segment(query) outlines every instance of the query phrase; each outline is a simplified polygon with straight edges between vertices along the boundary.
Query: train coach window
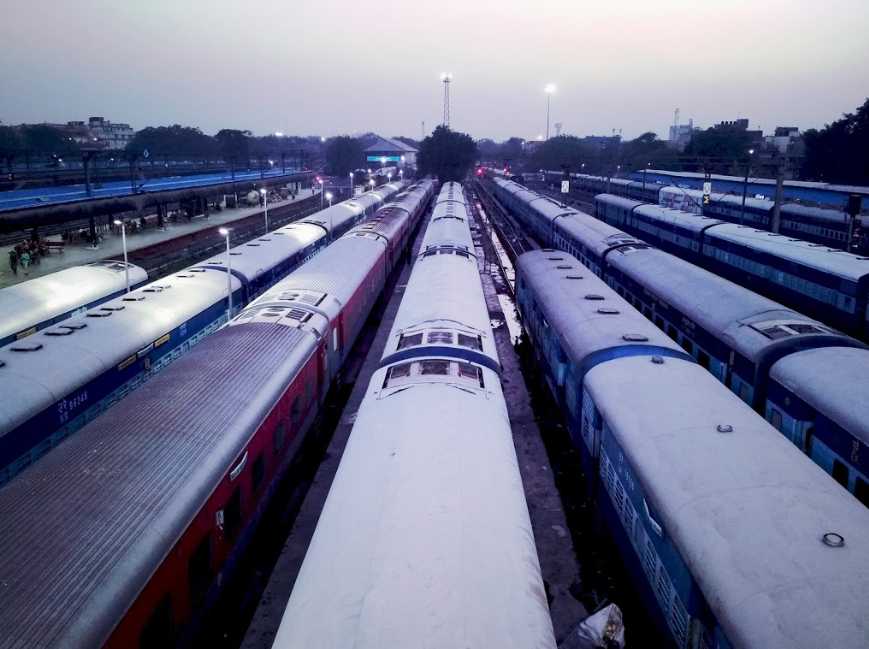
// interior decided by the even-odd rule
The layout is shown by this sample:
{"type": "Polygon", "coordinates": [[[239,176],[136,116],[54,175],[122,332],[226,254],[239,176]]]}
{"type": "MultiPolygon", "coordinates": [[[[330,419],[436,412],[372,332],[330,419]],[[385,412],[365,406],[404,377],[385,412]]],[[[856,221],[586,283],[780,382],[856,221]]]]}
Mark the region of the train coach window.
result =
{"type": "Polygon", "coordinates": [[[483,388],[484,386],[482,372],[480,368],[468,363],[458,363],[459,376],[473,380],[479,384],[479,387],[483,388]]]}
{"type": "Polygon", "coordinates": [[[410,347],[415,346],[422,344],[423,333],[415,333],[417,334],[405,335],[401,335],[398,344],[397,349],[400,350],[410,347]]]}
{"type": "Polygon", "coordinates": [[[294,426],[298,425],[301,415],[301,398],[298,394],[294,399],[292,403],[291,410],[290,414],[291,422],[294,426]]]}
{"type": "Polygon", "coordinates": [[[848,468],[845,464],[838,460],[834,460],[833,464],[832,475],[834,479],[846,488],[848,487],[849,477],[849,473],[848,468]]]}
{"type": "Polygon", "coordinates": [[[226,504],[224,508],[224,533],[226,539],[233,539],[241,527],[242,518],[241,497],[240,487],[236,487],[226,504]]]}
{"type": "Polygon", "coordinates": [[[273,449],[276,454],[282,449],[285,439],[286,426],[283,421],[282,421],[277,424],[273,436],[273,449]]]}
{"type": "Polygon", "coordinates": [[[263,453],[260,453],[254,462],[252,468],[252,488],[254,493],[262,483],[265,473],[265,459],[263,453]]]}
{"type": "Polygon", "coordinates": [[[449,361],[443,360],[425,360],[420,363],[420,375],[449,375],[449,361]]]}
{"type": "Polygon", "coordinates": [[[869,507],[869,484],[861,477],[857,477],[855,487],[855,495],[862,504],[869,507]]]}
{"type": "Polygon", "coordinates": [[[430,331],[427,336],[427,342],[430,344],[434,344],[438,343],[443,344],[453,344],[453,336],[452,332],[446,331],[430,331]]]}
{"type": "Polygon", "coordinates": [[[391,380],[407,378],[410,376],[412,363],[406,363],[394,366],[389,369],[384,380],[383,388],[388,388],[391,380]]]}
{"type": "Polygon", "coordinates": [[[207,534],[195,549],[188,562],[188,579],[191,604],[195,606],[203,600],[210,584],[212,579],[211,566],[211,535],[207,534]]]}
{"type": "Polygon", "coordinates": [[[482,344],[480,335],[474,336],[466,334],[458,333],[458,344],[462,346],[480,351],[482,351],[482,344]]]}
{"type": "Polygon", "coordinates": [[[671,325],[668,325],[666,330],[667,334],[672,340],[676,341],[678,340],[678,336],[677,331],[675,327],[671,325]]]}
{"type": "Polygon", "coordinates": [[[161,600],[148,619],[139,637],[139,649],[161,649],[174,645],[175,631],[171,598],[168,593],[161,600]]]}
{"type": "Polygon", "coordinates": [[[701,349],[698,349],[697,358],[699,364],[705,369],[710,370],[710,356],[705,352],[701,349]]]}
{"type": "Polygon", "coordinates": [[[782,415],[779,411],[772,407],[770,414],[770,422],[777,430],[782,431],[782,415]]]}

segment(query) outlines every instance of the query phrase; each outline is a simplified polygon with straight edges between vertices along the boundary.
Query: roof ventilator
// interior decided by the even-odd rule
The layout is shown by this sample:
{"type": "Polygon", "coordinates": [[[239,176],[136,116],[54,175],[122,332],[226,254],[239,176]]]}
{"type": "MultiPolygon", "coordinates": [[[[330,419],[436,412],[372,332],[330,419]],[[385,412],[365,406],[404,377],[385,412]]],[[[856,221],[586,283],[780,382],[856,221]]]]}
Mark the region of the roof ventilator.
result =
{"type": "Polygon", "coordinates": [[[842,547],[846,544],[843,536],[837,533],[833,532],[826,532],[822,537],[822,541],[826,546],[837,548],[842,547]]]}

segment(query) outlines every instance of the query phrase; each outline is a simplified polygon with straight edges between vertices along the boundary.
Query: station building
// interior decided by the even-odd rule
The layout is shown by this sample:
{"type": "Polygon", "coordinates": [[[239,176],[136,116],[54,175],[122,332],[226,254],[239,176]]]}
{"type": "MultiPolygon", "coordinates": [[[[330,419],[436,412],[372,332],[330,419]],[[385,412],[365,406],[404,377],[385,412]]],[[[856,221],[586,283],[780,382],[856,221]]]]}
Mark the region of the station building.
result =
{"type": "Polygon", "coordinates": [[[408,167],[415,167],[418,150],[412,146],[400,141],[394,139],[378,136],[378,140],[365,149],[365,161],[367,165],[376,164],[381,164],[385,166],[408,167]]]}

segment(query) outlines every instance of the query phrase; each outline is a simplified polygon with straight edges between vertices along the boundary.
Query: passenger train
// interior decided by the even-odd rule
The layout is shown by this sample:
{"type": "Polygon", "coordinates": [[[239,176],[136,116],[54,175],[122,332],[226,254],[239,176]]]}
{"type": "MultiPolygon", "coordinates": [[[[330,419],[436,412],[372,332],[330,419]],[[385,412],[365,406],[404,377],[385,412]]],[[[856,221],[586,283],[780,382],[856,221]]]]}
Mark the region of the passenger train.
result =
{"type": "Polygon", "coordinates": [[[427,646],[442,649],[556,647],[499,374],[500,367],[470,231],[466,198],[459,183],[446,183],[442,188],[377,371],[371,379],[273,645],[274,649],[351,647],[368,648],[427,646]]]}
{"type": "Polygon", "coordinates": [[[124,294],[126,290],[126,280],[128,275],[131,288],[138,288],[147,281],[147,272],[139,266],[113,260],[104,260],[69,268],[0,289],[0,311],[3,315],[0,325],[0,346],[6,345],[124,294]]]}
{"type": "MultiPolygon", "coordinates": [[[[703,191],[635,180],[579,174],[570,174],[571,190],[593,194],[608,193],[633,199],[642,202],[676,208],[729,222],[750,225],[767,231],[771,229],[774,201],[747,196],[743,210],[741,195],[712,192],[708,205],[703,205],[703,191]]],[[[869,254],[869,243],[862,226],[867,217],[858,216],[852,226],[848,215],[844,212],[827,207],[818,207],[792,202],[781,205],[779,234],[840,249],[846,249],[850,237],[852,251],[861,254],[869,254]]],[[[564,172],[546,171],[543,176],[548,184],[560,183],[564,172]]]]}
{"type": "Polygon", "coordinates": [[[570,254],[549,249],[525,253],[518,258],[517,303],[527,333],[541,361],[546,380],[566,416],[568,429],[582,456],[603,517],[663,632],[681,649],[817,649],[821,647],[861,648],[869,646],[869,602],[863,595],[869,587],[869,512],[732,393],[726,390],[684,350],[645,318],[625,299],[570,254]]]}
{"type": "MultiPolygon", "coordinates": [[[[184,353],[228,320],[227,258],[225,252],[179,272],[150,283],[31,336],[0,348],[0,450],[0,485],[184,353]]],[[[389,184],[285,226],[233,249],[229,252],[233,313],[240,309],[375,209],[401,188],[399,184],[389,184]]]]}
{"type": "Polygon", "coordinates": [[[608,194],[595,196],[595,213],[598,218],[720,275],[865,340],[869,340],[869,258],[770,232],[608,194]]]}
{"type": "Polygon", "coordinates": [[[0,624],[3,646],[28,647],[160,649],[188,642],[200,615],[215,599],[229,577],[280,477],[298,450],[391,272],[405,254],[412,232],[433,193],[433,182],[424,180],[411,187],[259,297],[231,321],[126,399],[123,408],[101,416],[0,488],[0,580],[0,624]]]}
{"type": "Polygon", "coordinates": [[[769,420],[779,430],[869,507],[869,401],[860,395],[865,388],[869,354],[864,344],[682,259],[655,248],[605,222],[554,201],[513,182],[496,178],[491,185],[497,197],[543,244],[569,252],[609,284],[730,389],[769,420]]]}

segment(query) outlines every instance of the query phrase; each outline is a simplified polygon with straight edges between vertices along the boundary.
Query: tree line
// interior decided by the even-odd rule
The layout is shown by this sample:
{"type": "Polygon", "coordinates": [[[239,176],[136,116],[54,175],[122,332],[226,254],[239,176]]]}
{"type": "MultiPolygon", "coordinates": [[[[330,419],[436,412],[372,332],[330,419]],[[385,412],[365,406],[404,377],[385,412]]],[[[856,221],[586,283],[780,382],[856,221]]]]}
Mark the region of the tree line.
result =
{"type": "Polygon", "coordinates": [[[690,142],[681,153],[651,131],[625,142],[619,137],[591,137],[557,136],[543,142],[527,142],[515,136],[500,143],[485,139],[477,142],[482,161],[510,165],[515,171],[556,170],[565,168],[571,171],[602,175],[610,175],[647,168],[681,171],[742,174],[750,164],[751,174],[774,176],[779,165],[783,165],[796,179],[869,185],[869,99],[854,113],[849,113],[821,129],[811,129],[804,132],[801,145],[795,150],[783,154],[776,149],[752,141],[751,133],[732,125],[719,125],[694,133],[690,142]]]}

